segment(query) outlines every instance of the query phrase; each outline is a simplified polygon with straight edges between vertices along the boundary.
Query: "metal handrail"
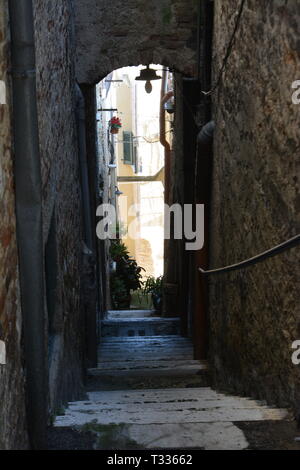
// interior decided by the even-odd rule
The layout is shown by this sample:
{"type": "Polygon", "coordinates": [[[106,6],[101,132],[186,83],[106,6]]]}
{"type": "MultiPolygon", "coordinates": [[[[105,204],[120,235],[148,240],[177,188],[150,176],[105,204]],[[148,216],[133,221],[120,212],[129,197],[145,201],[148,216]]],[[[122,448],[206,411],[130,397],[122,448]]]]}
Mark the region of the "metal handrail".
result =
{"type": "Polygon", "coordinates": [[[253,257],[237,263],[220,268],[208,270],[204,270],[200,267],[198,268],[202,275],[206,275],[222,273],[232,271],[250,266],[255,264],[261,262],[266,259],[276,255],[299,244],[300,244],[300,233],[290,239],[276,246],[253,257]]]}

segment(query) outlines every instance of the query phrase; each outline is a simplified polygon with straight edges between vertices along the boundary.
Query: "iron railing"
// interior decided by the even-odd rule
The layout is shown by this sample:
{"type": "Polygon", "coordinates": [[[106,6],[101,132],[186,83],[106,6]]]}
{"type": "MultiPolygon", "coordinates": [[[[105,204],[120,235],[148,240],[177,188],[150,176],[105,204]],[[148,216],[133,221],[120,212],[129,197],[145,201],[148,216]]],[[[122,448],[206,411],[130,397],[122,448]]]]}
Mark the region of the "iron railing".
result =
{"type": "Polygon", "coordinates": [[[223,267],[215,269],[205,270],[199,267],[200,274],[207,275],[224,273],[244,268],[245,268],[263,261],[280,253],[296,246],[300,243],[300,234],[299,234],[276,246],[253,257],[237,263],[223,267]]]}

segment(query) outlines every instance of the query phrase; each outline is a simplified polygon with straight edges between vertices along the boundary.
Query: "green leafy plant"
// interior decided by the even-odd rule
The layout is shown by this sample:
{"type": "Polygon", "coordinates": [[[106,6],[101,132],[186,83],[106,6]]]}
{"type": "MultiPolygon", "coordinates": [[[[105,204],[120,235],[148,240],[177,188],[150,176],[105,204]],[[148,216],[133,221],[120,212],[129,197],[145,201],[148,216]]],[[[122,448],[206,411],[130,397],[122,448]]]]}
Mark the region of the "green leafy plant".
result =
{"type": "Polygon", "coordinates": [[[115,240],[111,241],[110,251],[110,255],[113,261],[116,261],[117,263],[122,261],[122,259],[126,259],[129,258],[129,252],[125,244],[119,240],[115,240]]]}
{"type": "Polygon", "coordinates": [[[152,294],[162,295],[163,283],[163,276],[158,277],[156,278],[152,276],[149,276],[144,283],[143,290],[143,295],[152,294]]]}
{"type": "Polygon", "coordinates": [[[147,295],[151,294],[153,305],[155,309],[159,312],[161,312],[162,308],[163,290],[163,276],[160,276],[156,278],[152,276],[149,276],[144,283],[143,289],[142,291],[144,296],[149,296],[147,295]]]}
{"type": "Polygon", "coordinates": [[[125,236],[127,232],[127,229],[124,223],[120,222],[117,222],[115,228],[116,229],[112,229],[112,233],[113,237],[112,238],[120,239],[121,238],[125,236]]]}
{"type": "Polygon", "coordinates": [[[142,272],[144,269],[138,265],[136,261],[129,254],[129,252],[125,244],[120,240],[114,240],[111,242],[110,253],[112,260],[116,262],[116,271],[111,277],[111,295],[114,308],[128,308],[130,304],[130,291],[134,291],[142,288],[143,284],[142,277],[142,272]],[[127,302],[124,300],[127,299],[127,302]]]}
{"type": "Polygon", "coordinates": [[[129,294],[124,281],[119,277],[115,274],[112,274],[110,279],[110,283],[111,295],[112,305],[114,309],[118,309],[127,308],[129,303],[130,306],[130,294],[129,294]]]}

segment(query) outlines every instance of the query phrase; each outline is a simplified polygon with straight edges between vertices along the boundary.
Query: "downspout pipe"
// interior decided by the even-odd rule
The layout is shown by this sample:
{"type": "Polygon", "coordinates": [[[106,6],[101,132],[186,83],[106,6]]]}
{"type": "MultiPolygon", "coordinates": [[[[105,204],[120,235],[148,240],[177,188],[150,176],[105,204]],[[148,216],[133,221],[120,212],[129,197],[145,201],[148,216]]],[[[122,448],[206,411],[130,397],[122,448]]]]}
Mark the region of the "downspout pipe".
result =
{"type": "MultiPolygon", "coordinates": [[[[169,206],[170,203],[170,176],[171,168],[171,148],[166,136],[166,113],[164,105],[173,95],[173,92],[166,93],[167,73],[164,69],[162,76],[161,90],[160,101],[159,125],[160,129],[160,143],[164,148],[164,154],[165,158],[164,167],[164,203],[169,206]]],[[[173,244],[172,240],[164,239],[164,286],[166,286],[169,282],[170,274],[170,270],[174,271],[174,265],[171,269],[170,260],[174,255],[173,244]]],[[[163,316],[167,316],[170,315],[170,308],[169,295],[164,287],[163,293],[163,301],[164,309],[163,316]]]]}
{"type": "Polygon", "coordinates": [[[167,75],[166,71],[163,71],[162,78],[161,88],[160,107],[160,120],[159,118],[160,126],[160,144],[164,147],[165,151],[165,180],[164,184],[165,188],[164,193],[165,191],[165,203],[167,204],[169,203],[170,183],[170,178],[171,152],[170,145],[166,138],[165,113],[164,104],[175,94],[171,91],[165,94],[166,86],[167,75]]]}
{"type": "Polygon", "coordinates": [[[33,8],[31,0],[9,0],[9,6],[11,37],[11,50],[13,97],[14,166],[17,228],[17,238],[19,261],[21,300],[23,323],[26,377],[26,400],[27,422],[30,444],[33,449],[45,449],[46,439],[47,411],[47,382],[44,299],[44,270],[42,216],[42,188],[39,146],[37,105],[36,100],[36,81],[33,8]]]}

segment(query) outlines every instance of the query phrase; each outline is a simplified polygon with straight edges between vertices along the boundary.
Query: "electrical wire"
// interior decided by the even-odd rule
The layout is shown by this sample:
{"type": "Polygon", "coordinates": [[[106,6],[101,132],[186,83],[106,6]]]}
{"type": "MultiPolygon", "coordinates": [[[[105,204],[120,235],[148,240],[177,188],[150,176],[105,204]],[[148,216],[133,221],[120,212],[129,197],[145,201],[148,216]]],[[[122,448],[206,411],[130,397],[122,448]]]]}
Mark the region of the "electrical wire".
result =
{"type": "Polygon", "coordinates": [[[234,28],[228,45],[226,53],[223,60],[221,68],[220,68],[218,76],[215,83],[209,91],[201,91],[205,96],[213,94],[220,84],[222,79],[222,77],[232,50],[236,34],[237,33],[240,22],[240,21],[246,0],[241,0],[240,6],[238,12],[234,28]]]}
{"type": "MultiPolygon", "coordinates": [[[[202,90],[201,93],[207,96],[211,95],[219,87],[225,69],[232,50],[235,38],[240,22],[240,21],[246,0],[241,0],[240,6],[238,12],[235,24],[227,49],[226,53],[222,62],[222,65],[219,72],[218,77],[215,83],[211,89],[207,92],[202,90]]],[[[186,98],[181,87],[181,83],[179,86],[179,81],[177,81],[177,90],[181,96],[187,109],[189,112],[197,128],[201,128],[203,124],[199,123],[195,116],[195,113],[192,108],[190,104],[186,98]]]]}

